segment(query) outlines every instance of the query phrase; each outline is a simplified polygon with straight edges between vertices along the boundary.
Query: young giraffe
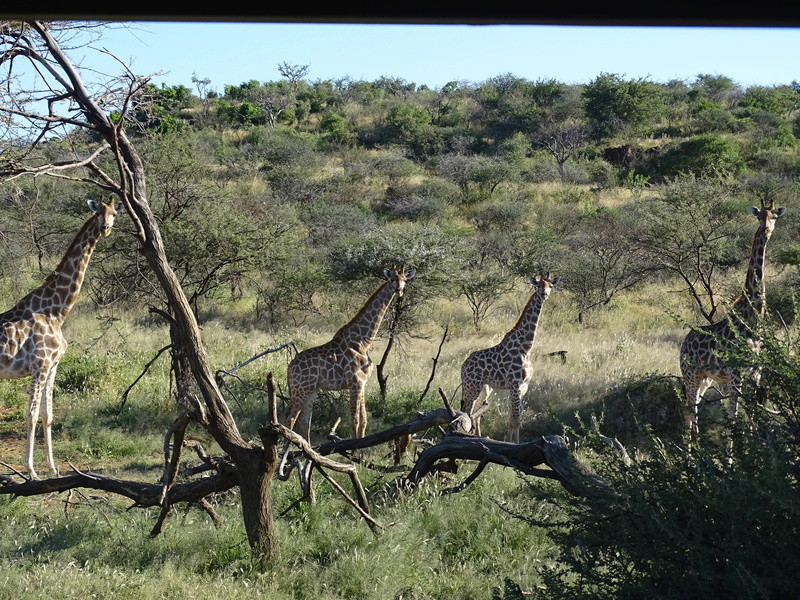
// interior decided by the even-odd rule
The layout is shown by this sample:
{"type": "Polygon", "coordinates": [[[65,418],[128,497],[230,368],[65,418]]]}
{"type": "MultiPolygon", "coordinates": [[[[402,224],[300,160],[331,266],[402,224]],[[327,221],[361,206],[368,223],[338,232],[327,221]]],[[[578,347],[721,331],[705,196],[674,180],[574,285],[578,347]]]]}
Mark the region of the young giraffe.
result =
{"type": "Polygon", "coordinates": [[[118,208],[111,203],[88,201],[89,207],[94,213],[80,230],[57,267],[38,288],[34,289],[9,310],[0,315],[0,378],[9,380],[31,376],[27,422],[27,435],[24,465],[32,479],[38,478],[33,465],[35,431],[41,408],[46,459],[52,474],[58,474],[53,457],[51,431],[53,417],[52,404],[53,386],[58,364],[68,346],[62,331],[62,324],[78,297],[89,261],[99,238],[110,234],[118,208]]]}
{"type": "Polygon", "coordinates": [[[352,427],[354,436],[363,438],[366,427],[367,418],[364,400],[364,389],[373,367],[368,351],[378,331],[385,314],[395,294],[402,296],[406,282],[414,276],[415,270],[394,270],[386,269],[383,276],[388,280],[376,290],[357,314],[348,323],[338,330],[331,340],[323,345],[307,349],[297,354],[288,366],[287,379],[290,397],[290,403],[286,419],[287,427],[293,428],[299,417],[298,432],[310,441],[310,426],[314,400],[320,390],[349,390],[352,427]]]}
{"type": "MultiPolygon", "coordinates": [[[[533,346],[543,304],[550,294],[551,290],[559,281],[560,277],[552,278],[549,273],[543,278],[532,277],[531,281],[535,288],[515,325],[496,346],[473,352],[464,362],[461,369],[462,397],[462,411],[471,414],[476,402],[488,400],[493,388],[505,389],[509,390],[510,413],[507,440],[519,444],[519,435],[522,405],[522,400],[527,390],[533,371],[530,355],[533,346]]],[[[479,419],[475,421],[476,434],[480,435],[479,419]]]]}
{"type": "MultiPolygon", "coordinates": [[[[701,398],[713,382],[726,383],[730,398],[728,412],[732,419],[737,413],[742,374],[739,370],[724,365],[717,354],[733,348],[744,341],[757,352],[760,344],[755,334],[758,319],[765,314],[765,294],[764,271],[766,245],[774,230],[777,220],[784,214],[785,208],[777,208],[773,206],[752,207],[751,211],[759,222],[754,238],[745,281],[745,288],[724,319],[710,325],[693,330],[685,337],[680,350],[680,367],[689,406],[686,415],[686,425],[692,435],[698,433],[697,413],[701,398]]],[[[758,380],[758,372],[753,375],[758,380]]]]}

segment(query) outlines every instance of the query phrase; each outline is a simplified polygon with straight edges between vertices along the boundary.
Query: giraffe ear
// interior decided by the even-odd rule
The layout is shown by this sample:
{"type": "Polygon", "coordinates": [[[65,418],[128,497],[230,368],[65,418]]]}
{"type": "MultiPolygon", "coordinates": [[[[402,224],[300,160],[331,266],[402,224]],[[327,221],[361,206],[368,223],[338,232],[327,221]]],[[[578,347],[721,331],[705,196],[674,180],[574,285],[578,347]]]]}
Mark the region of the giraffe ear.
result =
{"type": "Polygon", "coordinates": [[[754,206],[752,206],[750,210],[753,215],[757,217],[761,216],[760,215],[760,209],[754,206]]]}
{"type": "Polygon", "coordinates": [[[539,281],[537,276],[533,276],[529,278],[529,282],[535,286],[538,285],[538,281],[539,281]]]}
{"type": "Polygon", "coordinates": [[[99,204],[94,200],[87,200],[87,205],[90,210],[95,213],[98,212],[99,208],[99,204]]]}
{"type": "Polygon", "coordinates": [[[558,276],[551,280],[551,286],[556,286],[559,282],[561,278],[558,276]]]}
{"type": "Polygon", "coordinates": [[[383,274],[384,278],[388,280],[391,279],[392,275],[392,273],[391,269],[386,268],[385,270],[384,268],[383,274]]]}
{"type": "Polygon", "coordinates": [[[785,210],[785,207],[781,207],[775,210],[775,215],[776,217],[780,217],[784,214],[785,210]]]}
{"type": "Polygon", "coordinates": [[[413,268],[412,268],[405,272],[405,276],[406,280],[409,280],[413,278],[416,272],[417,271],[413,268]]]}
{"type": "Polygon", "coordinates": [[[122,210],[123,206],[123,205],[122,201],[117,201],[115,205],[114,206],[115,210],[118,211],[122,210]]]}

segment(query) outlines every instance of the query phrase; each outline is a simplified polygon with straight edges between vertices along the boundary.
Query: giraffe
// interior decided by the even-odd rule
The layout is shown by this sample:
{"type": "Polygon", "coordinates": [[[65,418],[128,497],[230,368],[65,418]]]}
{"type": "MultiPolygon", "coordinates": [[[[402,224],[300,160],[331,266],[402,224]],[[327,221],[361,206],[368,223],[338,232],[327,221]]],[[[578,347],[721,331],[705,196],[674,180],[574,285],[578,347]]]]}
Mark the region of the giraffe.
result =
{"type": "Polygon", "coordinates": [[[374,292],[361,309],[349,322],[339,329],[330,341],[322,345],[307,349],[297,354],[288,367],[287,376],[290,398],[286,421],[289,428],[293,428],[299,417],[299,432],[310,442],[310,426],[314,400],[320,390],[349,390],[351,419],[354,437],[363,437],[366,428],[367,418],[364,400],[364,389],[373,367],[368,351],[378,331],[387,309],[395,295],[402,296],[406,283],[415,275],[415,270],[385,269],[383,275],[387,280],[374,292]]]}
{"type": "MultiPolygon", "coordinates": [[[[522,404],[522,399],[526,392],[533,372],[530,355],[534,342],[542,308],[552,289],[560,281],[559,277],[552,278],[549,273],[543,277],[534,277],[529,280],[535,288],[514,326],[496,346],[472,352],[464,362],[461,369],[462,397],[462,411],[471,414],[478,400],[486,401],[494,388],[509,390],[510,413],[507,440],[519,444],[519,435],[522,404]]],[[[476,434],[480,435],[479,419],[475,419],[476,434]]]]}
{"type": "Polygon", "coordinates": [[[76,236],[59,264],[40,286],[29,293],[10,309],[0,315],[0,379],[13,379],[30,377],[26,448],[24,458],[24,465],[32,479],[38,479],[33,463],[35,432],[41,409],[45,453],[48,466],[53,474],[59,474],[53,458],[51,428],[53,417],[52,404],[53,386],[58,364],[67,348],[67,343],[62,332],[62,324],[78,297],[89,261],[99,238],[110,235],[118,207],[112,203],[89,201],[88,205],[94,214],[87,220],[76,236]]]}
{"type": "MultiPolygon", "coordinates": [[[[698,408],[703,395],[714,382],[727,384],[730,397],[728,411],[730,418],[734,418],[737,413],[742,374],[739,370],[724,365],[718,354],[729,350],[744,342],[757,352],[760,344],[755,333],[758,320],[765,312],[765,294],[764,271],[766,245],[774,230],[777,221],[784,213],[786,209],[762,205],[761,209],[753,206],[750,210],[759,222],[754,238],[743,292],[735,301],[726,317],[715,323],[694,329],[685,337],[680,350],[680,367],[688,403],[688,409],[685,416],[686,426],[691,434],[697,434],[699,430],[697,419],[698,408]]],[[[758,382],[759,376],[756,372],[752,374],[758,382]]]]}

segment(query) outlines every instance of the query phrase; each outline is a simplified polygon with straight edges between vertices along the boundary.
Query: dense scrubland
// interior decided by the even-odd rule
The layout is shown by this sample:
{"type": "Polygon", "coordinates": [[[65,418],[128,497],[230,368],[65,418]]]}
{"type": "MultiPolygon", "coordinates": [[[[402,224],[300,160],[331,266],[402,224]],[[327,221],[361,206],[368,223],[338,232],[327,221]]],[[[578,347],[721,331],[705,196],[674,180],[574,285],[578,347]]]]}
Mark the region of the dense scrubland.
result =
{"type": "MultiPolygon", "coordinates": [[[[142,88],[127,126],[146,164],[150,197],[171,261],[196,312],[213,367],[226,370],[258,353],[293,340],[299,350],[324,342],[362,306],[387,266],[408,265],[417,269],[397,311],[390,311],[371,353],[377,363],[394,337],[386,362],[386,397],[373,379],[367,387],[368,434],[442,404],[435,387],[459,401],[459,366],[471,351],[493,345],[513,325],[530,292],[529,277],[550,272],[562,278],[543,312],[533,353],[536,372],[524,401],[522,440],[552,433],[564,434],[579,457],[608,480],[618,495],[603,504],[570,496],[558,484],[494,466],[458,495],[438,495],[464,475],[448,475],[405,493],[391,487],[396,474],[360,468],[382,533],[374,535],[331,489],[320,483],[317,503],[297,505],[277,519],[282,558],[266,565],[250,555],[234,493],[213,498],[221,519],[217,527],[196,506],[174,512],[157,538],[147,536],[158,512],[129,507],[117,497],[86,491],[24,499],[0,498],[0,597],[220,598],[403,598],[790,597],[798,593],[798,369],[794,299],[800,264],[796,177],[800,169],[798,84],[744,88],[724,75],[699,75],[688,81],[654,82],[604,74],[580,86],[503,74],[483,82],[454,82],[435,90],[399,79],[314,81],[306,66],[283,63],[277,79],[228,85],[216,94],[207,80],[142,88]],[[742,286],[756,223],[747,209],[764,201],[787,207],[767,251],[768,343],[759,357],[743,352],[729,359],[761,363],[764,374],[760,410],[752,386],[745,388],[747,421],[736,422],[732,463],[722,433],[728,425],[718,401],[703,406],[701,440],[689,454],[684,436],[677,349],[689,327],[720,320],[742,286]],[[588,424],[594,414],[603,434],[621,439],[634,459],[630,466],[602,445],[588,424]],[[445,331],[431,392],[421,396],[445,331]]],[[[60,466],[154,482],[162,476],[164,433],[177,416],[166,353],[128,390],[169,339],[168,327],[150,308],[164,308],[164,299],[138,252],[129,220],[122,214],[111,236],[101,241],[89,266],[81,300],[64,325],[70,346],[56,379],[55,455],[60,466]]],[[[51,178],[8,178],[0,188],[0,300],[7,307],[44,279],[86,217],[84,200],[98,197],[97,187],[51,178]]],[[[283,402],[290,347],[255,360],[226,381],[225,396],[243,432],[254,439],[267,414],[263,382],[274,372],[283,402]]],[[[0,381],[0,451],[4,464],[19,467],[25,426],[27,381],[0,381]]],[[[347,436],[346,397],[331,392],[320,397],[313,422],[314,439],[322,440],[338,417],[347,436]]],[[[53,162],[78,155],[94,141],[86,131],[66,131],[35,150],[53,162]]],[[[483,433],[502,439],[507,418],[506,393],[498,390],[483,423],[483,433]]],[[[300,493],[295,479],[275,485],[276,513],[291,506],[300,493]]],[[[390,448],[368,452],[369,461],[391,465],[390,448]]],[[[213,439],[199,427],[188,432],[214,453],[213,439]]],[[[3,139],[6,157],[20,150],[20,139],[3,139]]]]}

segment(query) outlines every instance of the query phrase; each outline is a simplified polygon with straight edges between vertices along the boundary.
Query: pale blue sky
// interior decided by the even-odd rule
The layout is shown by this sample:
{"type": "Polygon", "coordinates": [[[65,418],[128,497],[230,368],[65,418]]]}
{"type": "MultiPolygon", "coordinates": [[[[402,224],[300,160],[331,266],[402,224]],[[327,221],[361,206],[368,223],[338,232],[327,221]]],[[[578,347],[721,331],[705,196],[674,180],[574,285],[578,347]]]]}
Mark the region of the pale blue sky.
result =
{"type": "Polygon", "coordinates": [[[308,80],[344,78],[372,81],[383,75],[437,88],[453,80],[477,83],[504,72],[532,80],[553,78],[566,83],[587,83],[602,73],[614,73],[626,78],[646,78],[660,83],[679,78],[691,83],[698,74],[726,75],[743,86],[785,84],[800,79],[800,28],[656,27],[503,25],[392,25],[261,23],[145,22],[135,24],[134,30],[117,30],[106,35],[102,44],[121,59],[131,62],[135,72],[141,75],[164,71],[164,75],[154,78],[155,83],[191,85],[192,74],[211,80],[211,88],[221,91],[225,84],[237,84],[253,79],[264,81],[281,79],[277,67],[280,62],[310,66],[308,80]]]}

